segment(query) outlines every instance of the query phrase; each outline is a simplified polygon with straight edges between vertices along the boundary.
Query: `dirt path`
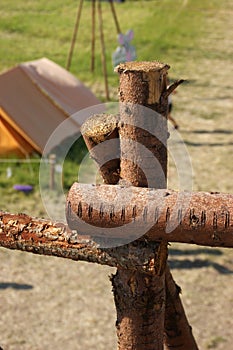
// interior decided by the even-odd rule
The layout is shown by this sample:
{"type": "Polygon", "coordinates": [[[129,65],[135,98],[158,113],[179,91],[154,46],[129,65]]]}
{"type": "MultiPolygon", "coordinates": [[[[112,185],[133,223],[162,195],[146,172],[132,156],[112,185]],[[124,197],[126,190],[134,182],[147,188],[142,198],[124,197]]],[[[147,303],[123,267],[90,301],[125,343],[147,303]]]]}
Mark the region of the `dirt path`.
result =
{"type": "MultiPolygon", "coordinates": [[[[1,311],[0,324],[0,344],[4,350],[87,350],[96,349],[101,350],[116,349],[115,325],[115,313],[108,274],[114,273],[114,269],[85,263],[77,263],[55,258],[43,257],[0,249],[1,264],[0,291],[0,307],[1,311]]],[[[209,15],[206,35],[200,39],[203,47],[203,57],[198,61],[190,61],[187,67],[178,66],[176,74],[189,79],[191,83],[179,89],[179,93],[174,96],[174,116],[180,124],[180,131],[192,159],[194,190],[208,190],[233,192],[232,178],[233,166],[232,158],[233,144],[233,132],[232,113],[233,109],[232,82],[232,35],[231,24],[233,13],[233,1],[224,1],[227,5],[217,14],[209,15]]],[[[232,284],[233,274],[232,250],[210,249],[201,247],[171,244],[169,260],[174,277],[183,290],[182,299],[200,349],[232,350],[233,320],[232,314],[233,304],[232,284]]],[[[174,168],[170,169],[169,186],[175,188],[174,168]]]]}

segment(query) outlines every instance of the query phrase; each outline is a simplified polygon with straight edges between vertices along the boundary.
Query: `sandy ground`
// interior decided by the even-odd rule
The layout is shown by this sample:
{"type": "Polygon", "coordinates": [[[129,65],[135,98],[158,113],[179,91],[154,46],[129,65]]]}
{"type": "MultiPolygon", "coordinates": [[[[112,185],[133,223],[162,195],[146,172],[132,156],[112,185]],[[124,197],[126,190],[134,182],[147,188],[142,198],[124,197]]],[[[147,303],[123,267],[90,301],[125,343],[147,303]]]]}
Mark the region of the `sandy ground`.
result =
{"type": "MultiPolygon", "coordinates": [[[[115,269],[81,262],[79,263],[51,257],[38,256],[15,251],[10,251],[0,248],[1,265],[0,282],[0,345],[5,350],[64,350],[116,349],[117,345],[114,326],[115,322],[115,313],[109,277],[115,269]]],[[[180,133],[188,150],[192,163],[193,171],[191,175],[193,182],[193,190],[209,190],[233,193],[232,174],[233,129],[232,114],[233,109],[232,82],[232,60],[231,28],[232,4],[229,0],[228,8],[219,12],[218,17],[209,18],[208,21],[213,21],[215,29],[202,38],[203,56],[198,62],[192,61],[186,66],[179,63],[175,69],[176,75],[189,79],[190,83],[179,88],[179,92],[174,97],[174,115],[180,126],[180,133]],[[227,59],[222,59],[223,49],[227,59]],[[206,53],[212,56],[211,61],[206,53]]],[[[232,314],[233,306],[233,255],[230,249],[207,248],[173,243],[170,248],[169,261],[175,281],[182,287],[182,299],[187,315],[200,349],[232,350],[233,320],[232,314]]],[[[179,184],[175,171],[175,164],[170,159],[169,178],[169,188],[177,188],[179,184]]]]}

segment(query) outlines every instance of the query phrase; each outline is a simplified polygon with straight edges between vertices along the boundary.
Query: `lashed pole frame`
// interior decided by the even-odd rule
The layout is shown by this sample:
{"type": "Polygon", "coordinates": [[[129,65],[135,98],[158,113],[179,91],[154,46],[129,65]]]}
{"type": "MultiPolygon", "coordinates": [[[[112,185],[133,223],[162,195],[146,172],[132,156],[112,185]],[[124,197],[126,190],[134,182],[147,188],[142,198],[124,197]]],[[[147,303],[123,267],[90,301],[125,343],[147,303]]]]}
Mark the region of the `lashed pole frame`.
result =
{"type": "MultiPolygon", "coordinates": [[[[167,94],[166,74],[170,66],[154,62],[135,62],[120,65],[116,68],[120,76],[119,99],[122,104],[119,127],[121,154],[121,166],[120,177],[135,186],[147,187],[149,180],[155,188],[166,188],[167,170],[167,149],[166,144],[168,132],[167,127],[168,98],[162,94],[167,94]],[[138,111],[138,105],[146,106],[159,113],[164,117],[159,122],[146,115],[141,121],[141,107],[138,111]],[[139,165],[141,160],[145,157],[144,149],[138,147],[138,143],[151,151],[151,155],[144,162],[144,169],[146,173],[141,170],[139,165]],[[155,167],[150,167],[154,156],[162,169],[162,177],[155,167]],[[140,117],[140,128],[136,126],[140,117]],[[133,153],[133,162],[131,157],[133,153]]],[[[119,350],[131,349],[144,350],[155,349],[159,350],[164,348],[164,326],[166,332],[165,316],[166,294],[165,274],[167,255],[167,242],[162,242],[156,247],[154,256],[151,260],[151,274],[146,274],[136,270],[132,272],[126,269],[118,268],[116,275],[112,277],[113,290],[117,312],[117,323],[118,345],[119,350]]],[[[195,342],[190,332],[187,338],[193,349],[195,342]]],[[[166,308],[169,313],[171,308],[166,308]]],[[[168,340],[167,345],[171,345],[168,340]]]]}
{"type": "MultiPolygon", "coordinates": [[[[100,166],[100,171],[106,184],[114,184],[123,180],[135,186],[148,187],[148,181],[156,188],[166,188],[167,170],[167,124],[168,96],[183,80],[177,81],[168,89],[166,77],[169,66],[155,62],[146,62],[140,63],[133,62],[119,65],[116,69],[120,75],[120,86],[119,90],[120,102],[120,120],[109,115],[94,116],[83,126],[82,131],[84,138],[92,156],[100,166]],[[119,147],[121,151],[120,163],[113,155],[107,163],[102,161],[109,149],[108,145],[98,153],[94,147],[100,143],[115,138],[115,148],[119,147]],[[145,158],[144,151],[138,148],[138,143],[144,146],[151,151],[151,157],[148,157],[144,163],[146,170],[147,176],[141,171],[139,164],[141,159],[145,158]],[[146,115],[142,121],[141,115],[144,111],[139,106],[145,106],[161,114],[163,117],[156,121],[155,112],[153,117],[146,115]],[[159,165],[162,169],[162,173],[152,166],[154,157],[159,161],[159,165]],[[139,120],[140,128],[135,126],[139,120]],[[119,146],[116,140],[119,135],[119,146]],[[133,161],[129,160],[133,154],[133,161]]],[[[135,264],[135,269],[131,270],[118,267],[116,276],[112,276],[113,289],[117,313],[118,349],[163,349],[164,337],[167,349],[180,344],[185,349],[197,349],[197,347],[180,301],[178,289],[175,285],[168,267],[166,269],[167,249],[167,242],[165,241],[155,247],[153,256],[149,258],[150,274],[138,270],[135,264]],[[171,300],[166,303],[166,319],[165,316],[165,268],[167,278],[166,287],[173,285],[167,296],[171,300]],[[170,320],[173,319],[172,328],[170,320]]],[[[101,209],[96,211],[96,217],[91,207],[92,214],[90,219],[90,207],[82,202],[82,198],[74,184],[68,196],[68,221],[70,226],[77,227],[76,222],[77,214],[85,221],[93,224],[93,218],[101,218],[101,223],[94,222],[97,226],[108,225],[116,219],[118,225],[122,225],[122,215],[125,220],[125,209],[123,216],[120,210],[120,220],[116,218],[115,213],[108,218],[101,214],[101,209]]],[[[98,191],[101,198],[106,198],[109,189],[105,187],[106,191],[102,197],[98,191]]],[[[89,198],[91,204],[96,194],[89,198]]],[[[136,218],[129,217],[129,221],[136,218]]],[[[140,198],[141,189],[138,193],[140,198]]]]}
{"type": "MultiPolygon", "coordinates": [[[[101,248],[90,238],[96,235],[94,226],[92,232],[88,232],[89,236],[83,236],[82,227],[77,231],[70,229],[66,225],[45,220],[33,218],[24,214],[12,214],[0,212],[0,246],[11,249],[16,249],[42,255],[49,255],[90,262],[117,267],[122,273],[113,277],[113,284],[116,284],[115,297],[129,286],[127,293],[134,297],[132,306],[135,312],[135,301],[141,309],[141,300],[145,304],[145,298],[148,300],[148,311],[150,319],[154,319],[151,310],[155,304],[150,298],[146,298],[147,293],[143,294],[141,299],[136,294],[139,287],[135,281],[135,267],[137,268],[136,275],[143,288],[145,280],[148,286],[152,282],[164,278],[161,273],[165,267],[166,300],[165,305],[164,343],[166,349],[197,349],[196,344],[186,318],[179,295],[180,289],[175,283],[167,266],[164,259],[162,264],[155,264],[155,258],[160,262],[161,254],[158,242],[162,241],[165,248],[167,242],[180,242],[219,247],[233,247],[233,195],[217,193],[192,193],[189,206],[186,210],[186,214],[178,211],[179,226],[168,234],[165,229],[169,217],[167,208],[172,208],[177,196],[177,192],[165,190],[152,190],[155,207],[161,200],[161,196],[165,198],[164,208],[158,222],[155,217],[147,236],[145,240],[137,240],[131,243],[115,248],[101,248]],[[159,274],[158,279],[154,278],[155,272],[159,274]],[[127,282],[127,286],[123,285],[127,282]]],[[[101,129],[91,124],[84,126],[84,134],[90,149],[96,144],[112,137],[116,137],[116,147],[119,147],[118,131],[116,127],[116,119],[108,117],[102,116],[101,129]]],[[[92,224],[111,228],[113,216],[111,212],[109,217],[103,215],[101,210],[102,222],[95,222],[95,218],[100,219],[99,212],[90,211],[90,203],[83,203],[82,207],[75,208],[75,215],[79,214],[83,220],[89,221],[91,216],[86,213],[91,212],[92,224]]],[[[112,183],[116,184],[119,179],[119,160],[105,163],[109,168],[100,167],[105,183],[112,183]]],[[[90,197],[95,196],[98,191],[103,191],[105,198],[108,191],[110,199],[112,189],[118,187],[105,185],[100,187],[84,185],[88,187],[90,197]]],[[[73,184],[68,198],[68,211],[72,209],[69,203],[69,197],[74,196],[73,206],[82,200],[78,193],[79,185],[73,184]]],[[[156,343],[150,347],[146,344],[128,345],[129,349],[159,349],[162,345],[156,343]]],[[[137,200],[138,212],[135,218],[138,222],[139,228],[146,216],[140,214],[143,203],[137,200]]],[[[126,309],[118,311],[118,329],[124,331],[121,315],[126,313],[129,308],[126,303],[126,309]]],[[[166,99],[168,95],[180,82],[176,82],[168,91],[164,85],[161,95],[161,100],[166,99]]],[[[140,192],[152,191],[151,189],[131,187],[137,199],[140,192]]],[[[132,343],[132,339],[129,335],[129,339],[119,338],[119,346],[132,343]]],[[[126,334],[130,335],[136,329],[127,321],[130,329],[126,329],[126,334]]],[[[131,220],[130,214],[124,209],[124,218],[131,220]]],[[[99,155],[91,152],[97,163],[99,155]]],[[[147,332],[148,338],[140,338],[147,342],[151,337],[147,332]]],[[[117,217],[113,219],[118,221],[118,225],[122,223],[117,217]]],[[[159,305],[154,308],[158,313],[159,305]]],[[[146,217],[150,220],[150,211],[146,217]]],[[[109,238],[113,231],[109,229],[109,238]]],[[[121,187],[123,196],[125,188],[121,187]]],[[[96,117],[93,122],[95,125],[96,117]]],[[[142,327],[139,331],[143,331],[142,327]]]]}

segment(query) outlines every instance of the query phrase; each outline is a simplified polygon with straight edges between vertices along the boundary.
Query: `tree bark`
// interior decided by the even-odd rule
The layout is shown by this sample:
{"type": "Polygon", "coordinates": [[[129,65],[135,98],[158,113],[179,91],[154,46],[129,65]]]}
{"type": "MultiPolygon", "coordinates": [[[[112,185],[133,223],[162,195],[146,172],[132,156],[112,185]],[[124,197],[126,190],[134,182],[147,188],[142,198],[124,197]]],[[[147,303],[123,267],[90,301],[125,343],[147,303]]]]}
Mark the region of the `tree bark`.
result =
{"type": "Polygon", "coordinates": [[[198,348],[192,333],[192,329],[189,325],[179,295],[181,291],[180,287],[175,284],[169,269],[167,266],[166,271],[166,276],[165,280],[166,286],[166,300],[165,323],[165,350],[174,349],[179,349],[198,350],[198,348]]]}
{"type": "MultiPolygon", "coordinates": [[[[125,120],[121,122],[121,150],[126,146],[123,144],[124,136],[129,138],[136,143],[141,143],[152,151],[154,157],[158,158],[165,176],[158,176],[161,171],[157,166],[157,173],[156,182],[153,182],[154,177],[150,167],[150,158],[143,165],[147,170],[146,179],[140,168],[140,156],[131,167],[132,173],[136,172],[132,179],[127,177],[130,173],[130,161],[124,158],[124,154],[120,154],[127,164],[121,166],[121,177],[127,181],[140,186],[152,185],[156,187],[166,187],[166,178],[167,156],[166,151],[167,127],[165,118],[161,120],[157,127],[154,120],[150,118],[149,126],[154,123],[156,135],[147,132],[145,137],[143,137],[143,131],[148,130],[147,118],[142,119],[145,123],[144,125],[140,119],[136,119],[141,128],[135,128],[135,125],[128,127],[127,121],[129,125],[133,120],[128,120],[132,110],[134,117],[141,113],[140,107],[138,108],[139,103],[154,110],[166,117],[167,115],[167,100],[168,96],[182,81],[176,82],[166,90],[166,70],[170,67],[166,65],[155,63],[150,67],[157,72],[146,73],[143,77],[139,63],[137,67],[139,71],[136,78],[136,74],[131,75],[132,81],[135,77],[139,86],[133,82],[127,86],[125,78],[121,84],[122,90],[120,89],[121,112],[125,120]],[[124,169],[128,169],[125,176],[124,169]],[[137,132],[142,135],[138,138],[137,132]],[[147,91],[145,95],[144,87],[147,91]],[[127,96],[124,95],[125,91],[127,96]]],[[[131,321],[136,320],[136,322],[129,322],[124,310],[122,311],[124,290],[127,286],[126,282],[135,281],[134,286],[140,285],[139,289],[142,293],[145,283],[136,282],[148,281],[147,276],[139,271],[137,266],[137,270],[133,274],[127,269],[118,269],[116,276],[111,278],[114,288],[115,301],[117,308],[117,332],[119,339],[119,349],[140,349],[148,349],[149,340],[153,349],[163,348],[162,334],[164,315],[164,306],[161,307],[161,312],[159,316],[153,313],[150,318],[152,322],[153,336],[148,336],[150,333],[150,327],[146,323],[146,328],[138,338],[137,333],[140,329],[139,325],[145,324],[135,308],[132,308],[131,321]],[[146,333],[146,340],[143,335],[146,333]]],[[[164,257],[167,253],[166,245],[162,244],[163,258],[156,258],[156,264],[153,264],[154,260],[152,258],[150,266],[153,272],[153,276],[149,276],[152,281],[149,282],[153,290],[153,280],[157,289],[162,281],[162,294],[164,298],[164,277],[156,276],[158,270],[157,266],[161,264],[159,271],[162,271],[164,267],[164,257]]],[[[102,174],[105,183],[117,183],[119,179],[119,165],[112,163],[112,166],[101,165],[100,171],[102,174]]],[[[106,139],[102,137],[103,134],[98,127],[93,129],[95,136],[100,132],[101,136],[94,145],[90,143],[91,139],[90,135],[85,139],[89,150],[106,139]]],[[[131,71],[130,63],[126,67],[122,65],[116,69],[121,73],[131,71]]],[[[100,166],[100,160],[104,156],[96,153],[93,157],[100,166]]],[[[145,302],[141,309],[146,318],[147,312],[144,312],[150,303],[145,302]]],[[[125,290],[129,298],[126,305],[130,305],[131,296],[129,291],[125,290]]],[[[130,155],[136,149],[128,147],[127,155],[130,155]]],[[[150,295],[148,300],[153,300],[152,294],[156,294],[154,290],[148,292],[150,295]]],[[[141,252],[146,254],[146,250],[142,248],[141,252]]],[[[92,216],[93,211],[89,209],[89,212],[92,216]]],[[[110,214],[110,220],[115,215],[110,214]]],[[[128,245],[130,248],[135,242],[128,245]]],[[[82,215],[79,207],[78,213],[82,215]]],[[[149,112],[150,117],[155,117],[149,112]]],[[[143,64],[143,71],[145,68],[145,64],[143,64]]],[[[103,212],[101,208],[101,217],[103,212]]],[[[148,117],[148,110],[146,114],[148,117]]]]}
{"type": "MultiPolygon", "coordinates": [[[[77,261],[86,261],[114,267],[120,267],[123,269],[135,270],[135,265],[139,271],[150,273],[153,271],[151,263],[158,248],[159,244],[153,243],[148,244],[144,241],[137,241],[130,244],[115,248],[99,248],[98,243],[94,242],[87,236],[80,236],[76,231],[72,231],[65,225],[61,223],[53,222],[43,219],[33,218],[25,214],[13,214],[0,212],[0,246],[9,249],[15,249],[41,255],[47,255],[60,257],[70,259],[77,261]]],[[[155,271],[159,271],[160,267],[158,265],[155,271]]],[[[162,251],[158,251],[158,255],[162,255],[162,251]]]]}
{"type": "MultiPolygon", "coordinates": [[[[168,95],[183,81],[178,81],[167,89],[167,71],[170,67],[168,65],[155,62],[147,63],[149,62],[132,62],[119,65],[116,69],[120,76],[120,83],[119,94],[121,106],[119,129],[121,153],[121,169],[120,176],[129,184],[142,187],[166,188],[167,176],[167,139],[168,135],[167,128],[168,102],[168,95]],[[145,110],[145,107],[149,107],[151,111],[145,110]],[[143,109],[137,105],[144,105],[143,109]],[[139,116],[143,114],[143,119],[139,116]]],[[[164,306],[161,306],[161,313],[153,318],[153,312],[148,314],[148,322],[142,333],[146,335],[146,340],[149,345],[141,344],[145,341],[142,335],[136,338],[135,331],[140,335],[140,328],[136,323],[134,328],[124,329],[124,321],[127,320],[127,312],[124,308],[124,304],[119,301],[117,309],[117,328],[119,343],[119,349],[127,348],[131,340],[127,341],[127,337],[134,336],[136,343],[134,349],[163,349],[163,333],[166,328],[166,323],[164,317],[164,306]],[[120,337],[121,334],[125,334],[124,338],[120,337]],[[151,333],[151,328],[156,331],[151,333]]],[[[155,303],[154,305],[156,310],[156,295],[160,295],[160,299],[165,303],[164,272],[164,268],[166,264],[166,260],[163,262],[155,257],[155,263],[160,262],[162,267],[160,274],[151,276],[150,283],[153,289],[152,293],[146,293],[149,307],[149,309],[153,309],[153,295],[155,303]]],[[[118,283],[114,285],[115,298],[121,291],[121,286],[124,279],[128,277],[126,271],[124,276],[117,273],[118,283]]],[[[144,281],[144,285],[136,289],[136,294],[141,292],[145,286],[146,276],[140,273],[141,280],[144,281]]],[[[133,306],[131,310],[132,320],[137,317],[137,310],[133,306]]],[[[175,309],[177,300],[171,300],[168,293],[167,302],[173,304],[175,309]]],[[[161,247],[167,252],[166,242],[162,242],[161,247]]],[[[165,345],[169,340],[169,335],[165,339],[165,345]]],[[[170,308],[169,316],[174,318],[170,308]]],[[[146,218],[146,212],[144,211],[143,217],[146,218]]],[[[184,346],[182,350],[188,350],[184,346]]],[[[129,310],[129,306],[125,309],[129,310]]]]}
{"type": "MultiPolygon", "coordinates": [[[[115,69],[120,75],[119,97],[120,105],[120,115],[119,130],[121,155],[120,176],[122,183],[142,187],[166,188],[167,154],[166,145],[168,133],[166,116],[167,106],[167,97],[163,100],[161,96],[166,90],[166,77],[168,66],[157,62],[130,62],[125,64],[121,64],[115,69]],[[165,118],[160,116],[161,111],[165,118]]],[[[117,320],[118,350],[128,349],[143,350],[153,349],[163,350],[163,338],[165,303],[165,270],[167,255],[167,245],[163,243],[159,247],[163,253],[160,257],[155,254],[152,264],[154,271],[149,276],[136,270],[134,272],[118,269],[116,275],[112,277],[113,290],[117,311],[117,320]],[[156,265],[161,266],[160,272],[156,273],[156,265]]]]}
{"type": "Polygon", "coordinates": [[[110,184],[117,184],[119,180],[120,164],[120,146],[118,128],[118,117],[113,115],[107,114],[100,114],[98,115],[94,115],[90,118],[82,125],[81,130],[84,140],[90,153],[91,158],[96,162],[99,167],[99,170],[105,183],[110,184]]]}
{"type": "Polygon", "coordinates": [[[233,247],[233,195],[229,194],[205,192],[178,192],[169,190],[141,188],[131,186],[127,187],[116,185],[101,185],[97,186],[74,183],[70,190],[67,198],[69,211],[67,209],[67,220],[71,228],[78,230],[80,234],[88,234],[91,236],[100,236],[110,240],[114,238],[125,240],[143,238],[149,241],[156,241],[177,242],[197,244],[205,246],[233,247]],[[118,230],[111,230],[118,227],[118,230]]]}
{"type": "Polygon", "coordinates": [[[119,130],[121,150],[121,178],[131,185],[143,187],[166,188],[167,160],[167,139],[168,135],[167,126],[167,110],[168,102],[167,98],[161,98],[167,89],[166,80],[167,71],[170,66],[156,62],[134,62],[118,65],[117,70],[120,75],[120,86],[119,90],[120,108],[120,115],[119,130]]]}
{"type": "Polygon", "coordinates": [[[164,280],[160,275],[139,273],[139,271],[133,271],[118,268],[117,273],[111,277],[113,288],[114,297],[117,313],[117,320],[116,324],[118,340],[118,350],[146,350],[163,349],[163,333],[161,330],[161,325],[163,325],[164,319],[165,298],[164,291],[164,280]]]}

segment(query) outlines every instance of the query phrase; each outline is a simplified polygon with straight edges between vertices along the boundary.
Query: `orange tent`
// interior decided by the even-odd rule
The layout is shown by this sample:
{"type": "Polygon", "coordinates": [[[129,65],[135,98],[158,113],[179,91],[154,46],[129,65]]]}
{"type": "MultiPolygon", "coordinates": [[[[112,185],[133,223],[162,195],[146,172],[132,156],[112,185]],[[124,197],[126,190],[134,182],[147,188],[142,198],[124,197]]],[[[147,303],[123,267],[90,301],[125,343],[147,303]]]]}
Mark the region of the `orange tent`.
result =
{"type": "Polygon", "coordinates": [[[41,154],[50,136],[60,123],[67,119],[66,127],[58,137],[60,142],[78,130],[82,122],[78,123],[68,117],[80,110],[100,103],[98,99],[94,96],[92,92],[70,73],[55,63],[46,58],[45,58],[21,64],[5,72],[0,75],[0,157],[12,154],[24,157],[36,152],[41,154]]]}

